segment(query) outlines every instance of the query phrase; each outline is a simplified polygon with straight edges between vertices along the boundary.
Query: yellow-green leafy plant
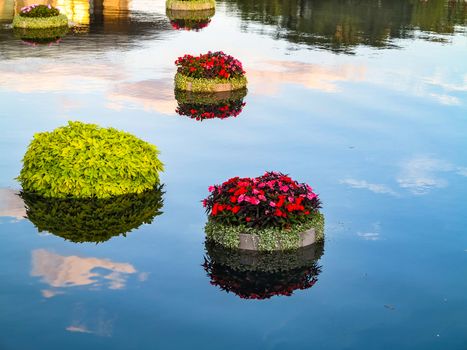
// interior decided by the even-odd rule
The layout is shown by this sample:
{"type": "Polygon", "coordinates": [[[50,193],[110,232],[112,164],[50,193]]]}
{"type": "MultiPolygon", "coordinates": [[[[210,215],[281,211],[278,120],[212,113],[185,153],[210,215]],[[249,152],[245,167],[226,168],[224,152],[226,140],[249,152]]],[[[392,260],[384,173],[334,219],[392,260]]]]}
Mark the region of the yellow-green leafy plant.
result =
{"type": "Polygon", "coordinates": [[[111,128],[102,128],[96,125],[70,121],[67,126],[60,127],[51,132],[36,133],[23,159],[23,167],[18,178],[25,192],[35,193],[44,197],[61,198],[107,198],[123,194],[140,193],[152,189],[160,182],[158,173],[163,170],[163,164],[158,158],[159,152],[155,146],[128,133],[111,128]]]}
{"type": "Polygon", "coordinates": [[[39,195],[25,192],[19,193],[25,204],[27,217],[37,228],[41,232],[46,231],[55,235],[76,243],[89,242],[104,242],[117,235],[124,235],[142,225],[151,223],[155,217],[162,214],[163,200],[162,186],[157,186],[142,193],[122,195],[104,199],[90,198],[46,198],[39,195]]]}

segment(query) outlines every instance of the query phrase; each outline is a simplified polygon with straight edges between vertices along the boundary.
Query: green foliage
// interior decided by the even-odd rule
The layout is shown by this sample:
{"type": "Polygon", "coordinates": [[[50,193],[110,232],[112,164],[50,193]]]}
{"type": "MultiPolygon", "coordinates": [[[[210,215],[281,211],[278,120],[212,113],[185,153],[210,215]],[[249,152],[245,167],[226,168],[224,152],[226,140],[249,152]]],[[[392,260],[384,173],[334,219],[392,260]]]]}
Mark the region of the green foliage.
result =
{"type": "Polygon", "coordinates": [[[14,34],[16,38],[26,41],[29,41],[37,43],[47,43],[54,42],[64,36],[68,33],[68,27],[55,27],[57,28],[36,29],[14,28],[14,34]]]}
{"type": "Polygon", "coordinates": [[[37,5],[35,4],[33,5],[27,6],[21,9],[20,14],[20,16],[24,17],[35,18],[44,18],[58,16],[61,12],[56,8],[49,5],[45,5],[41,4],[37,5]]]}
{"type": "Polygon", "coordinates": [[[303,223],[296,224],[287,229],[283,229],[279,227],[256,228],[248,227],[245,225],[229,226],[209,219],[205,226],[205,232],[208,240],[218,243],[228,248],[234,249],[238,249],[240,243],[239,234],[249,234],[256,235],[259,239],[259,251],[290,250],[300,248],[300,243],[299,234],[313,228],[315,229],[316,241],[320,242],[324,241],[324,215],[317,211],[310,219],[303,223]]]}
{"type": "Polygon", "coordinates": [[[175,88],[178,90],[182,90],[194,92],[209,93],[213,93],[220,92],[218,88],[219,84],[230,84],[230,90],[236,90],[245,89],[247,85],[247,79],[245,76],[226,79],[218,78],[210,79],[200,78],[196,78],[188,77],[179,73],[175,74],[175,88]]]}
{"type": "Polygon", "coordinates": [[[20,196],[25,202],[27,217],[37,228],[39,232],[46,231],[73,242],[104,242],[115,236],[127,233],[145,223],[150,224],[155,217],[162,214],[161,209],[163,205],[162,193],[162,186],[157,186],[140,194],[121,195],[107,199],[98,199],[94,198],[88,199],[66,198],[65,199],[47,198],[34,194],[21,192],[20,196]]]}
{"type": "Polygon", "coordinates": [[[37,18],[25,17],[18,15],[15,16],[13,20],[13,27],[16,28],[41,29],[51,28],[58,27],[68,27],[68,20],[66,16],[62,14],[51,17],[41,18],[37,18]]]}
{"type": "Polygon", "coordinates": [[[38,194],[45,197],[62,198],[72,197],[77,198],[106,198],[119,195],[133,193],[141,193],[152,188],[159,183],[158,171],[163,171],[163,165],[158,158],[159,152],[155,146],[143,141],[128,133],[111,128],[101,128],[96,125],[77,122],[70,122],[67,126],[58,128],[51,132],[36,133],[23,159],[23,167],[18,178],[22,185],[24,191],[38,194]]]}
{"type": "Polygon", "coordinates": [[[187,11],[203,10],[214,9],[216,6],[216,0],[166,0],[166,8],[173,10],[189,10],[187,11]]]}

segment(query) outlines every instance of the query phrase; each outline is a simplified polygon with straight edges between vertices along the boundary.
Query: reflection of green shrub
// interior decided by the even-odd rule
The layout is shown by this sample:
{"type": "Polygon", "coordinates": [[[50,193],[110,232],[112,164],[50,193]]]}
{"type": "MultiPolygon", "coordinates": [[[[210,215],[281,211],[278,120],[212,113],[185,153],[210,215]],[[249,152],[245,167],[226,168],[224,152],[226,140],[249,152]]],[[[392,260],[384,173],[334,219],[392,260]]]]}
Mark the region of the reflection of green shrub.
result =
{"type": "Polygon", "coordinates": [[[23,198],[27,211],[27,217],[37,228],[39,232],[46,231],[73,242],[104,242],[115,236],[127,233],[145,223],[151,223],[155,217],[162,214],[161,209],[163,205],[162,193],[162,186],[137,194],[122,195],[105,199],[82,199],[70,198],[64,199],[46,198],[33,194],[23,192],[19,195],[23,198]]]}
{"type": "Polygon", "coordinates": [[[13,27],[16,28],[42,29],[56,27],[68,27],[68,20],[66,16],[62,14],[51,17],[40,18],[25,17],[18,15],[15,16],[13,20],[13,27]]]}
{"type": "Polygon", "coordinates": [[[227,292],[231,292],[244,299],[267,299],[277,295],[290,296],[297,290],[302,290],[310,288],[317,282],[321,269],[317,262],[323,254],[324,244],[314,244],[310,246],[289,252],[257,252],[238,250],[233,250],[206,241],[206,254],[203,266],[212,284],[227,292]]]}
{"type": "Polygon", "coordinates": [[[240,89],[238,90],[221,92],[213,93],[196,93],[188,91],[179,90],[175,90],[175,98],[179,104],[205,104],[205,105],[222,103],[230,101],[243,100],[247,94],[248,90],[246,89],[240,89]]]}
{"type": "Polygon", "coordinates": [[[181,10],[172,10],[168,8],[166,10],[167,17],[172,21],[173,20],[207,20],[214,16],[215,12],[215,8],[204,10],[193,11],[181,10]]]}
{"type": "Polygon", "coordinates": [[[105,129],[93,124],[86,124],[79,122],[70,122],[67,126],[58,128],[51,132],[36,133],[23,159],[23,166],[19,178],[24,191],[38,194],[45,197],[64,198],[68,197],[83,198],[97,197],[102,198],[131,193],[140,193],[152,188],[159,183],[158,171],[163,171],[163,165],[158,158],[158,151],[155,146],[143,141],[128,133],[111,128],[105,129]]]}
{"type": "Polygon", "coordinates": [[[14,28],[14,33],[15,37],[22,40],[39,44],[45,44],[55,42],[68,33],[68,27],[60,27],[56,28],[36,29],[14,28]]]}

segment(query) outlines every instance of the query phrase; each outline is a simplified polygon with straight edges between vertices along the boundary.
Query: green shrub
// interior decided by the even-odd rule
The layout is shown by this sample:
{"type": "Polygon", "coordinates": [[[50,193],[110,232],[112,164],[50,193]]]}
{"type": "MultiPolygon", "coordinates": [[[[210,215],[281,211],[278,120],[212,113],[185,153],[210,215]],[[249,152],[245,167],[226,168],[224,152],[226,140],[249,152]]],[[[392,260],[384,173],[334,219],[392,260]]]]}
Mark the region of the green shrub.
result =
{"type": "Polygon", "coordinates": [[[68,20],[66,16],[62,14],[57,16],[41,18],[25,17],[18,15],[15,16],[13,20],[13,27],[17,28],[42,29],[58,27],[68,27],[68,20]]]}
{"type": "Polygon", "coordinates": [[[47,198],[34,194],[23,192],[19,195],[25,202],[27,218],[38,228],[39,232],[46,231],[73,242],[104,242],[115,236],[127,233],[145,223],[150,224],[155,217],[162,214],[161,209],[163,205],[162,193],[162,186],[157,186],[140,194],[121,195],[106,199],[90,198],[86,199],[68,198],[61,199],[53,198],[47,198]]]}
{"type": "Polygon", "coordinates": [[[202,78],[194,78],[186,76],[178,72],[175,76],[175,88],[179,90],[184,90],[193,92],[198,93],[212,93],[223,92],[218,90],[218,84],[230,84],[230,90],[244,90],[247,85],[247,79],[245,76],[232,78],[228,79],[216,78],[212,79],[202,78]]]}
{"type": "Polygon", "coordinates": [[[35,193],[44,197],[63,198],[71,197],[78,198],[107,198],[118,195],[133,193],[141,193],[152,188],[159,183],[158,171],[163,171],[163,165],[158,158],[159,152],[155,146],[143,141],[128,133],[111,128],[101,128],[96,125],[77,122],[69,122],[68,126],[58,128],[51,132],[36,133],[23,159],[23,167],[18,178],[25,192],[35,193]]]}

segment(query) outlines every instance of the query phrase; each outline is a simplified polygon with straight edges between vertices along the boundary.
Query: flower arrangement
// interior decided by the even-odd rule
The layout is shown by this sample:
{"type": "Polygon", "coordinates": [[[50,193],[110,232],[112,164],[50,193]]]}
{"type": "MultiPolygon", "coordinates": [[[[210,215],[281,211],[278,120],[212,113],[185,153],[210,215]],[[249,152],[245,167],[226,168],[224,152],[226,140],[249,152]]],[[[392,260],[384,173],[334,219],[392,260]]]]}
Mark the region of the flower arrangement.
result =
{"type": "Polygon", "coordinates": [[[215,0],[166,0],[166,8],[172,10],[197,11],[204,10],[215,9],[216,4],[215,0]]]}
{"type": "Polygon", "coordinates": [[[187,116],[193,119],[200,121],[207,119],[224,119],[232,117],[237,117],[242,111],[245,105],[244,98],[247,93],[246,89],[223,93],[211,94],[193,93],[175,90],[175,95],[178,105],[176,111],[176,113],[182,116],[187,116]]]}
{"type": "Polygon", "coordinates": [[[178,10],[174,10],[166,9],[167,18],[168,17],[173,28],[177,30],[198,31],[208,26],[211,20],[215,13],[215,9],[212,8],[208,10],[186,11],[178,10]]]}
{"type": "Polygon", "coordinates": [[[266,172],[263,176],[252,178],[244,178],[234,177],[219,185],[209,187],[210,195],[202,201],[209,218],[205,228],[208,239],[213,240],[230,248],[238,248],[240,243],[240,234],[254,234],[259,240],[258,246],[259,250],[294,249],[300,247],[302,243],[299,234],[311,229],[315,230],[315,240],[322,240],[324,233],[324,218],[320,212],[321,202],[310,186],[306,184],[299,183],[288,176],[278,172],[266,172]]]}
{"type": "Polygon", "coordinates": [[[241,62],[233,57],[221,51],[215,52],[210,51],[206,54],[202,54],[198,56],[193,56],[188,54],[178,58],[175,62],[177,69],[177,73],[175,77],[175,89],[196,92],[219,92],[243,89],[247,86],[247,81],[243,67],[241,62]]]}
{"type": "Polygon", "coordinates": [[[20,17],[42,18],[58,16],[60,13],[59,9],[55,8],[50,5],[51,4],[47,5],[31,4],[33,5],[26,6],[20,9],[20,17]]]}
{"type": "Polygon", "coordinates": [[[23,28],[38,29],[62,27],[68,27],[68,19],[64,14],[60,14],[60,10],[50,5],[33,4],[28,6],[21,8],[19,14],[16,15],[13,20],[13,28],[23,28]]]}
{"type": "Polygon", "coordinates": [[[257,252],[226,248],[220,245],[210,242],[206,242],[206,253],[203,266],[212,284],[229,293],[233,293],[243,299],[255,299],[259,300],[268,299],[275,296],[290,296],[297,290],[302,290],[310,288],[317,282],[322,267],[317,264],[324,251],[323,244],[317,244],[291,252],[257,252]]]}
{"type": "Polygon", "coordinates": [[[18,178],[25,192],[35,193],[44,197],[61,198],[107,198],[124,194],[139,193],[152,189],[159,183],[158,171],[163,171],[163,165],[158,158],[159,152],[155,146],[137,138],[131,134],[111,128],[101,128],[96,125],[77,122],[69,122],[68,126],[58,128],[51,132],[36,133],[23,159],[23,167],[18,178]]]}
{"type": "Polygon", "coordinates": [[[156,186],[139,194],[122,195],[104,199],[90,198],[81,199],[77,198],[46,198],[33,193],[21,192],[20,195],[25,204],[27,217],[37,228],[39,232],[46,231],[75,243],[90,242],[104,242],[115,236],[124,235],[142,225],[151,223],[155,217],[162,214],[163,196],[162,186],[156,186]]]}

